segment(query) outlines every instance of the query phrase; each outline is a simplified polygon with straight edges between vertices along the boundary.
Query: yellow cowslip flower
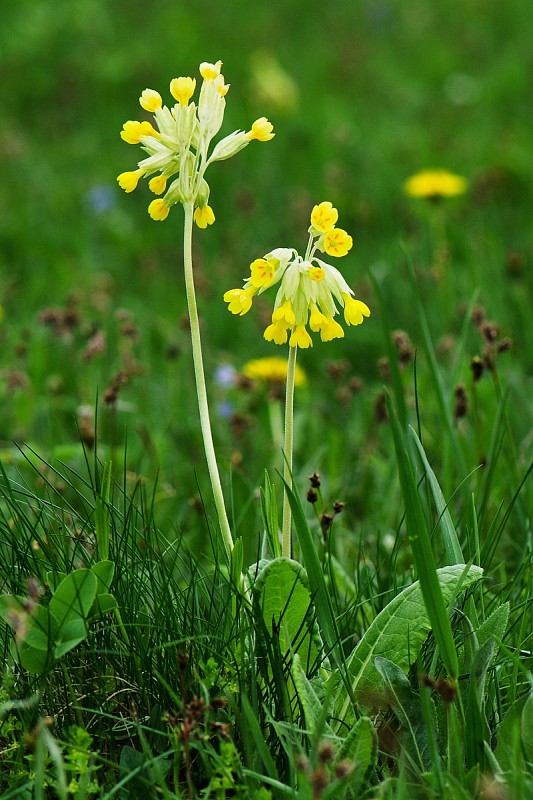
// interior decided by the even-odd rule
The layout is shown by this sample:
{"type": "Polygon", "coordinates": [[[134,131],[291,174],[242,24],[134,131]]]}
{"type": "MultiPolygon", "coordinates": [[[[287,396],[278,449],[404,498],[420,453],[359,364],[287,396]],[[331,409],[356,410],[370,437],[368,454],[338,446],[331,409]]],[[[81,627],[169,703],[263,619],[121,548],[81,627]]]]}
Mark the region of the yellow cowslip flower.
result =
{"type": "Polygon", "coordinates": [[[188,77],[179,77],[171,80],[170,85],[170,91],[174,99],[178,101],[180,105],[187,106],[194,93],[196,85],[196,79],[188,77]]]}
{"type": "Polygon", "coordinates": [[[194,220],[196,224],[199,228],[205,229],[208,225],[212,225],[215,221],[215,217],[214,213],[212,209],[209,205],[206,205],[202,207],[197,207],[194,212],[194,220]]]}
{"type": "Polygon", "coordinates": [[[151,113],[155,112],[157,109],[162,107],[162,97],[157,91],[147,88],[142,93],[139,99],[139,103],[143,109],[151,113]]]}
{"type": "Polygon", "coordinates": [[[463,194],[468,190],[468,183],[467,179],[459,175],[453,174],[441,169],[436,170],[426,170],[418,172],[405,181],[403,188],[406,194],[412,197],[436,200],[446,197],[451,197],[463,194]]]}
{"type": "Polygon", "coordinates": [[[273,127],[272,123],[270,123],[266,117],[261,117],[253,123],[250,131],[245,134],[248,140],[268,141],[274,138],[273,127]]]}
{"type": "MultiPolygon", "coordinates": [[[[309,348],[313,344],[306,326],[316,333],[320,333],[321,340],[325,342],[344,337],[344,329],[334,318],[339,312],[337,304],[344,308],[344,318],[347,325],[358,325],[371,313],[365,303],[353,297],[353,292],[337,269],[318,258],[315,252],[331,250],[331,254],[339,256],[345,254],[352,247],[352,237],[341,229],[331,228],[323,234],[312,223],[309,232],[309,240],[304,259],[295,250],[288,248],[278,248],[251,263],[250,277],[245,280],[243,288],[230,290],[224,294],[224,301],[228,303],[230,312],[242,315],[250,310],[255,295],[263,293],[271,285],[279,284],[271,320],[264,333],[265,340],[281,345],[288,341],[291,347],[309,348]]],[[[330,215],[333,209],[331,205],[320,204],[330,215]]],[[[313,213],[317,219],[315,210],[321,206],[314,206],[313,213]]]]}
{"type": "MultiPolygon", "coordinates": [[[[242,372],[245,376],[254,380],[263,381],[269,383],[285,383],[287,375],[287,359],[276,357],[265,357],[248,361],[243,367],[242,372]]],[[[294,383],[295,387],[301,387],[305,385],[308,380],[304,371],[297,363],[295,367],[294,383]]]]}
{"type": "Polygon", "coordinates": [[[142,170],[138,169],[139,170],[125,172],[120,174],[117,178],[120,187],[127,193],[134,191],[138,184],[139,180],[142,176],[144,174],[142,170]]]}
{"type": "Polygon", "coordinates": [[[228,303],[228,308],[231,313],[237,315],[244,315],[249,311],[252,305],[253,292],[248,289],[235,289],[227,291],[224,295],[224,301],[228,303]]]}
{"type": "Polygon", "coordinates": [[[149,180],[149,189],[155,194],[161,194],[165,191],[167,183],[167,178],[163,175],[158,175],[149,180]]]}
{"type": "Polygon", "coordinates": [[[325,233],[330,230],[333,229],[338,219],[338,213],[337,209],[333,207],[332,203],[328,201],[323,202],[314,206],[311,215],[311,226],[319,233],[325,233]]]}
{"type": "Polygon", "coordinates": [[[159,198],[154,200],[149,204],[148,211],[151,218],[156,221],[162,221],[168,217],[169,211],[169,207],[165,204],[164,199],[159,198]]]}
{"type": "Polygon", "coordinates": [[[197,104],[192,100],[196,87],[196,79],[191,77],[175,77],[170,83],[170,92],[176,103],[169,107],[164,105],[160,94],[152,89],[144,89],[139,99],[142,109],[154,114],[155,126],[149,121],[127,120],[121,132],[122,139],[131,144],[140,144],[146,155],[138,164],[138,171],[119,175],[117,181],[126,192],[135,189],[133,174],[149,178],[149,187],[156,194],[164,194],[158,205],[150,204],[149,213],[153,219],[160,220],[167,218],[170,207],[178,203],[194,205],[196,224],[204,228],[214,222],[214,213],[208,204],[210,191],[205,178],[206,169],[213,162],[230,158],[254,140],[267,141],[274,137],[272,125],[264,116],[254,122],[250,131],[237,130],[222,139],[211,149],[211,142],[221,128],[224,116],[228,87],[221,72],[222,61],[216,63],[202,62],[199,69],[202,80],[197,104]]]}
{"type": "Polygon", "coordinates": [[[327,231],[324,236],[324,248],[327,254],[336,257],[341,257],[347,254],[353,245],[353,238],[342,229],[334,228],[327,231]]]}
{"type": "Polygon", "coordinates": [[[255,259],[250,266],[250,283],[257,288],[264,286],[266,287],[270,285],[273,279],[275,270],[273,264],[265,259],[255,259]]]}
{"type": "Polygon", "coordinates": [[[130,144],[139,144],[143,138],[151,136],[157,137],[158,133],[148,121],[141,122],[130,120],[124,123],[120,136],[123,140],[130,144]]]}

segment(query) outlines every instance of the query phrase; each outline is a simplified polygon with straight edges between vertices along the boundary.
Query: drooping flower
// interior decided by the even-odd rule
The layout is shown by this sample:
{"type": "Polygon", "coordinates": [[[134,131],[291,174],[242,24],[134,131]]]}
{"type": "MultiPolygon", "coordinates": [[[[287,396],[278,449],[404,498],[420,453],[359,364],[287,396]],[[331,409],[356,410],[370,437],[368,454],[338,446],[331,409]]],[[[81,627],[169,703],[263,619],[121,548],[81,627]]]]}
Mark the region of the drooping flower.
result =
{"type": "Polygon", "coordinates": [[[340,257],[348,252],[352,245],[352,238],[344,230],[334,227],[339,213],[328,201],[313,207],[307,250],[303,259],[294,248],[277,248],[251,263],[249,276],[245,281],[242,289],[233,289],[226,292],[224,298],[230,312],[242,316],[250,310],[254,296],[262,293],[271,286],[279,284],[271,320],[264,333],[265,340],[281,345],[288,341],[291,347],[307,348],[312,346],[312,339],[307,329],[319,334],[323,342],[344,337],[344,330],[335,317],[339,312],[339,305],[344,311],[344,320],[347,325],[359,325],[371,313],[365,302],[356,299],[342,275],[336,268],[317,257],[317,251],[340,257]]]}
{"type": "Polygon", "coordinates": [[[133,191],[141,177],[148,177],[151,192],[164,195],[159,201],[150,203],[149,212],[152,219],[160,221],[167,217],[172,206],[179,202],[193,204],[195,208],[194,221],[203,229],[214,222],[214,212],[208,204],[210,191],[204,176],[207,168],[213,162],[230,158],[254,140],[265,142],[274,137],[273,126],[264,116],[256,120],[248,132],[238,130],[220,140],[209,153],[211,142],[222,126],[225,108],[225,97],[229,89],[221,72],[222,61],[214,63],[203,62],[199,69],[202,80],[197,104],[191,101],[196,89],[196,79],[191,77],[177,77],[170,81],[170,92],[176,103],[170,107],[165,106],[159,92],[149,88],[143,89],[139,101],[142,109],[154,115],[155,125],[148,121],[127,120],[121,132],[122,139],[130,144],[139,144],[148,156],[138,162],[138,170],[121,173],[116,180],[127,193],[133,191]]]}
{"type": "Polygon", "coordinates": [[[436,170],[423,170],[413,175],[404,182],[404,189],[405,193],[412,197],[436,200],[446,197],[451,197],[463,194],[468,190],[468,180],[462,176],[451,173],[441,169],[436,170]]]}

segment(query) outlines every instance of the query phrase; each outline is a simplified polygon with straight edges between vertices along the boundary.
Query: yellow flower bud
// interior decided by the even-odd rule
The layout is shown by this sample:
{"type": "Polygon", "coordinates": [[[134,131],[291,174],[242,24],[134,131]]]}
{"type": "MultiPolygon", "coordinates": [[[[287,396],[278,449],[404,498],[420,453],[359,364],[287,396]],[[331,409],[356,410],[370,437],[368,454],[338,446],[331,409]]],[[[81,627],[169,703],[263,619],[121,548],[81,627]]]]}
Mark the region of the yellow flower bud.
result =
{"type": "Polygon", "coordinates": [[[346,255],[353,245],[353,239],[347,232],[339,228],[334,228],[328,231],[327,231],[324,237],[324,248],[327,254],[332,256],[339,257],[346,255]]]}
{"type": "Polygon", "coordinates": [[[330,341],[336,338],[343,338],[345,334],[342,326],[338,323],[332,318],[326,318],[326,322],[322,325],[320,333],[322,342],[330,341]]]}
{"type": "Polygon", "coordinates": [[[201,62],[199,70],[201,75],[204,80],[208,81],[213,80],[219,76],[222,65],[222,61],[219,60],[214,64],[207,62],[201,62]]]}
{"type": "Polygon", "coordinates": [[[163,199],[159,198],[154,200],[149,204],[148,208],[148,212],[151,218],[156,221],[162,221],[167,218],[170,209],[165,203],[163,199]]]}
{"type": "Polygon", "coordinates": [[[189,77],[180,77],[172,79],[170,86],[170,91],[175,100],[176,100],[183,106],[187,106],[195,90],[197,80],[189,77]]]}
{"type": "Polygon", "coordinates": [[[271,140],[275,135],[273,132],[273,126],[266,117],[261,117],[252,124],[252,129],[245,134],[249,140],[267,141],[271,140]]]}
{"type": "Polygon", "coordinates": [[[161,96],[157,91],[147,88],[142,93],[139,99],[139,103],[143,109],[151,113],[162,107],[162,100],[161,96]]]}

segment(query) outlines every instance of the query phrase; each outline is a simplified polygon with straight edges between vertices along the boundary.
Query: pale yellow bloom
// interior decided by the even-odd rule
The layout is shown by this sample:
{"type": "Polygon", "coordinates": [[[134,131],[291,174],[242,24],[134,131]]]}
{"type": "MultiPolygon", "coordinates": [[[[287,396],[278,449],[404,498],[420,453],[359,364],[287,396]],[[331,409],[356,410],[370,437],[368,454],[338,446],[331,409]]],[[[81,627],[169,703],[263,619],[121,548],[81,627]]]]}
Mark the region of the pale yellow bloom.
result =
{"type": "Polygon", "coordinates": [[[304,325],[298,325],[293,331],[290,337],[289,342],[289,347],[295,347],[297,346],[302,349],[306,349],[312,347],[313,343],[311,338],[304,325]]]}
{"type": "Polygon", "coordinates": [[[247,139],[252,140],[256,140],[265,142],[271,140],[275,135],[273,132],[273,126],[266,117],[261,117],[252,124],[252,128],[246,135],[247,139]]]}
{"type": "Polygon", "coordinates": [[[338,213],[337,209],[333,207],[332,203],[328,201],[324,201],[314,207],[311,214],[311,225],[318,233],[325,233],[334,227],[338,219],[338,213]]]}
{"type": "Polygon", "coordinates": [[[322,281],[325,277],[325,272],[323,268],[319,267],[310,267],[308,270],[308,274],[311,279],[312,280],[317,282],[322,281]]]}
{"type": "Polygon", "coordinates": [[[363,301],[353,298],[348,295],[343,295],[344,305],[344,316],[345,320],[348,325],[360,325],[363,321],[364,317],[369,317],[371,312],[367,305],[363,301]]]}
{"type": "Polygon", "coordinates": [[[205,229],[208,225],[212,225],[215,221],[215,217],[214,213],[212,209],[209,205],[205,205],[205,206],[201,208],[199,207],[195,209],[194,214],[194,220],[196,224],[199,228],[205,229]]]}
{"type": "Polygon", "coordinates": [[[276,344],[281,345],[286,344],[288,337],[287,327],[281,324],[277,323],[272,323],[265,329],[263,337],[267,341],[274,341],[276,344]]]}
{"type": "MultiPolygon", "coordinates": [[[[247,377],[256,380],[274,383],[285,383],[287,375],[287,359],[276,357],[265,357],[249,361],[243,366],[242,373],[247,377]]],[[[304,370],[296,363],[295,368],[294,383],[295,387],[300,387],[305,385],[307,379],[304,370]]],[[[286,337],[288,335],[284,332],[286,337]]]]}
{"type": "Polygon", "coordinates": [[[142,93],[139,99],[139,103],[143,109],[151,113],[162,107],[162,97],[157,91],[147,88],[142,93]]]}
{"type": "Polygon", "coordinates": [[[220,60],[214,64],[207,62],[202,62],[200,65],[199,70],[202,77],[205,81],[215,80],[221,73],[222,61],[220,60]]]}
{"type": "Polygon", "coordinates": [[[175,100],[177,100],[180,105],[187,106],[194,93],[196,85],[196,79],[189,77],[181,77],[175,78],[170,82],[170,91],[175,100]]]}
{"type": "Polygon", "coordinates": [[[468,183],[467,179],[459,175],[453,174],[441,169],[437,170],[426,170],[418,172],[409,178],[404,184],[404,191],[410,196],[419,198],[438,199],[444,197],[451,197],[463,194],[468,190],[468,183]]]}
{"type": "Polygon", "coordinates": [[[324,237],[324,246],[325,252],[329,255],[337,257],[341,257],[347,254],[353,245],[353,238],[345,231],[338,228],[334,228],[327,231],[324,237]]]}

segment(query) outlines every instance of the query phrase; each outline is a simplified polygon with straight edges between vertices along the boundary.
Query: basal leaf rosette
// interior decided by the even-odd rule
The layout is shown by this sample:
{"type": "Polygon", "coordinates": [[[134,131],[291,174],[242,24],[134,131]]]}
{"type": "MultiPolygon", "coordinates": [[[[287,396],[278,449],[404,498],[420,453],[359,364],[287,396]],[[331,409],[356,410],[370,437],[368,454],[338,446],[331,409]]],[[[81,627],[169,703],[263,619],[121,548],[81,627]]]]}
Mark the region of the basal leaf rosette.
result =
{"type": "Polygon", "coordinates": [[[274,138],[273,125],[264,117],[255,121],[248,132],[238,130],[223,138],[210,150],[211,143],[222,125],[229,86],[221,72],[222,61],[214,63],[203,62],[199,69],[202,80],[197,104],[192,99],[196,90],[196,79],[189,77],[173,78],[170,83],[170,92],[176,103],[170,107],[164,106],[160,93],[147,87],[138,98],[142,109],[152,114],[154,122],[129,120],[123,126],[120,137],[129,144],[139,144],[148,156],[139,161],[136,170],[121,173],[117,179],[120,186],[128,193],[135,190],[141,178],[149,178],[149,189],[159,196],[150,203],[148,211],[153,220],[160,221],[166,219],[172,206],[178,203],[192,203],[194,207],[194,219],[199,228],[205,228],[215,221],[214,212],[208,203],[210,190],[204,176],[207,168],[211,163],[228,159],[255,140],[264,142],[274,138]]]}
{"type": "Polygon", "coordinates": [[[317,252],[340,258],[347,254],[353,245],[352,237],[343,229],[336,227],[338,212],[329,201],[324,201],[313,208],[309,230],[309,240],[305,255],[301,257],[294,248],[277,248],[250,263],[250,276],[245,279],[243,287],[227,291],[223,296],[231,313],[242,316],[252,308],[253,298],[275,285],[279,285],[274,304],[271,323],[264,332],[264,338],[281,346],[288,342],[290,347],[309,348],[313,343],[308,328],[315,333],[320,333],[321,340],[325,342],[344,337],[344,328],[335,318],[339,313],[339,306],[343,311],[344,322],[348,325],[358,325],[371,314],[368,306],[362,301],[355,298],[353,292],[338,269],[319,258],[317,252]]]}

